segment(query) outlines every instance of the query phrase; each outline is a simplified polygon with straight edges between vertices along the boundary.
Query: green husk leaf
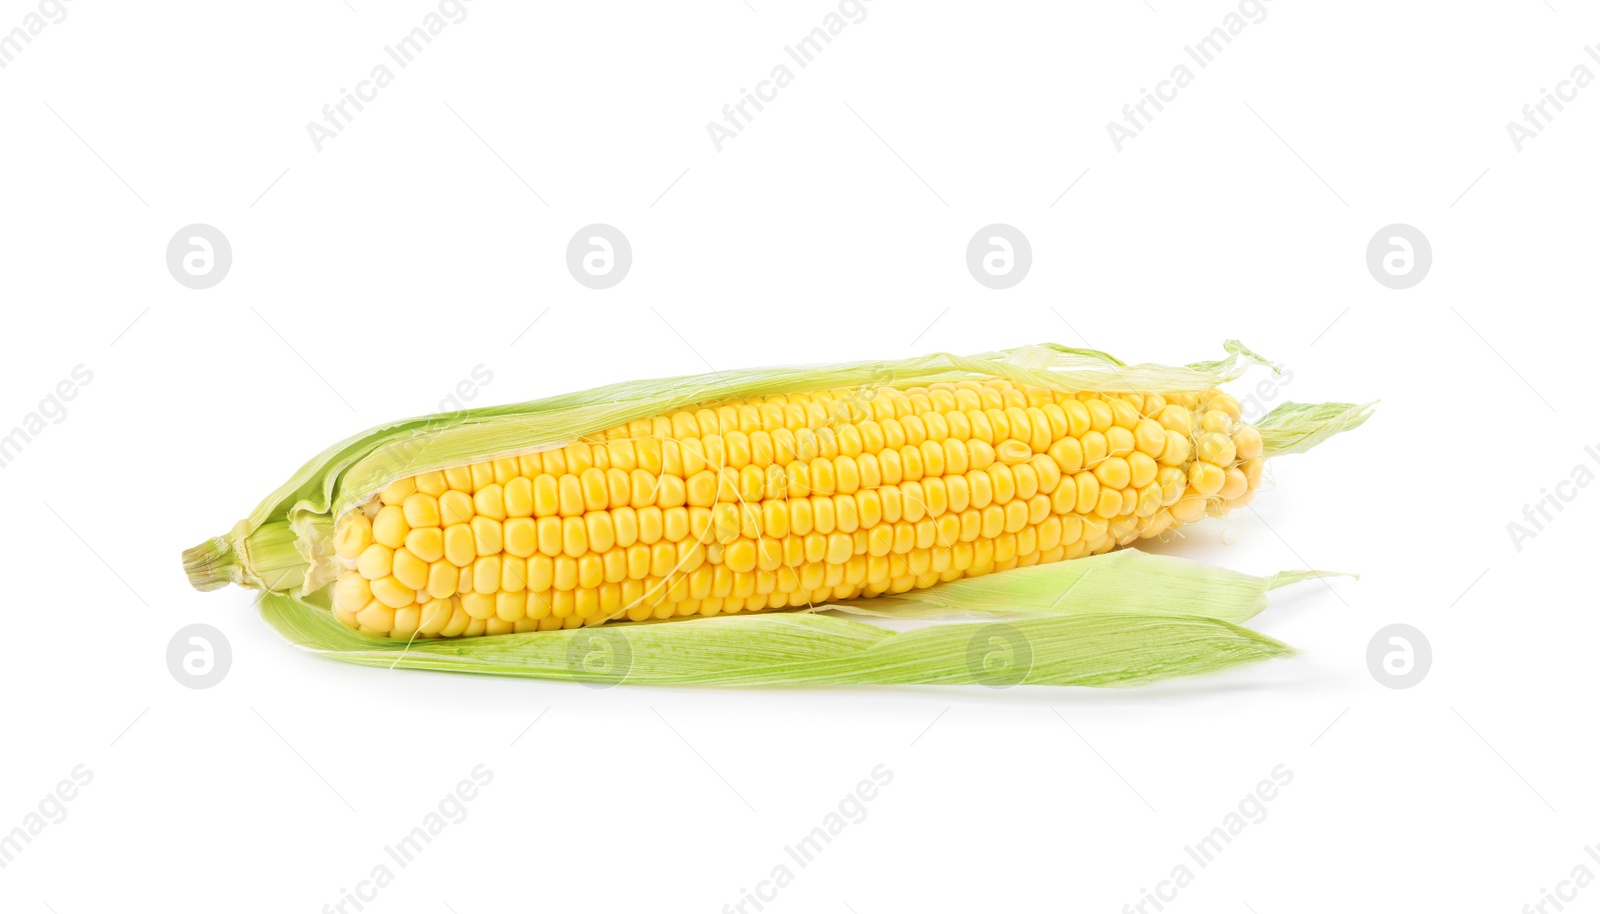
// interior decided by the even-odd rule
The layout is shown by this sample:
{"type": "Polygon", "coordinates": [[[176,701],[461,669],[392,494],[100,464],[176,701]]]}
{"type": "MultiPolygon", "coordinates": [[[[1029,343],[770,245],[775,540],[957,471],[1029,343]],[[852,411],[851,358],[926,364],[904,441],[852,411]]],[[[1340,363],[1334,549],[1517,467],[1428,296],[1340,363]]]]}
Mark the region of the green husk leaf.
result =
{"type": "Polygon", "coordinates": [[[326,593],[303,598],[271,593],[262,602],[263,617],[287,639],[314,653],[352,663],[533,678],[617,683],[724,685],[958,684],[1127,685],[1219,670],[1244,662],[1291,655],[1291,647],[1238,624],[1264,608],[1268,590],[1326,572],[1295,572],[1260,578],[1179,559],[1127,551],[946,583],[904,595],[825,607],[889,618],[946,616],[966,612],[986,621],[940,623],[902,632],[815,612],[781,612],[608,625],[584,629],[461,639],[398,641],[367,637],[340,625],[325,608],[326,593]]]}
{"type": "Polygon", "coordinates": [[[827,606],[850,614],[888,618],[984,618],[1083,613],[1174,615],[1242,623],[1266,608],[1268,591],[1303,580],[1339,574],[1325,571],[1281,572],[1270,578],[1260,578],[1179,558],[1125,549],[1104,554],[1010,570],[999,575],[959,579],[923,589],[827,606]]]}
{"type": "Polygon", "coordinates": [[[404,643],[367,638],[342,626],[329,614],[288,595],[268,594],[262,601],[262,616],[288,640],[322,656],[358,664],[601,683],[714,685],[981,684],[1000,686],[1019,684],[1099,686],[1132,685],[1178,676],[1213,672],[1241,663],[1291,655],[1293,649],[1269,637],[1225,621],[1188,616],[1091,613],[1022,619],[1005,623],[952,623],[897,633],[861,622],[804,612],[785,612],[612,625],[584,629],[404,643]]]}
{"type": "Polygon", "coordinates": [[[1338,433],[1359,427],[1371,416],[1374,403],[1329,403],[1309,404],[1285,402],[1272,410],[1255,425],[1263,440],[1263,458],[1305,452],[1338,433]]]}

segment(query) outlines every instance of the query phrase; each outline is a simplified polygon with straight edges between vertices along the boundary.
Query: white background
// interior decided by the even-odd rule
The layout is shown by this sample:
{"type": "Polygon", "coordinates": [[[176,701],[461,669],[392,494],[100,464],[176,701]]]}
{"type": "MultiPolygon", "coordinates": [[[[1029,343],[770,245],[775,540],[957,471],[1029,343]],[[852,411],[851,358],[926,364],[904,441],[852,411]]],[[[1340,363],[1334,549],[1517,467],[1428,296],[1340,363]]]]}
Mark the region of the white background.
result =
{"type": "MultiPolygon", "coordinates": [[[[1234,7],[1227,3],[925,4],[878,0],[718,153],[704,128],[833,8],[826,3],[522,4],[477,0],[319,153],[305,130],[434,7],[427,3],[125,4],[77,0],[0,71],[3,166],[0,432],[20,421],[78,364],[94,378],[0,474],[6,629],[0,831],[15,827],[80,763],[94,779],[0,874],[5,911],[318,911],[342,898],[479,763],[495,780],[367,909],[381,912],[724,911],[784,862],[796,873],[768,911],[1123,910],[1185,862],[1196,872],[1168,911],[1519,910],[1583,865],[1600,808],[1593,786],[1594,533],[1600,488],[1590,486],[1519,552],[1506,529],[1600,444],[1592,397],[1600,86],[1584,90],[1518,153],[1504,127],[1600,44],[1600,16],[1570,0],[1469,4],[1275,1],[1119,154],[1105,130],[1234,7]],[[1383,401],[1367,427],[1275,464],[1255,514],[1202,524],[1162,550],[1258,574],[1314,565],[1363,575],[1279,592],[1257,627],[1304,650],[1298,657],[1134,691],[927,688],[734,691],[587,687],[343,666],[298,652],[264,626],[245,591],[191,592],[178,553],[228,526],[326,444],[380,421],[432,411],[479,364],[494,374],[473,404],[516,401],[623,379],[742,366],[965,352],[1050,340],[1168,364],[1216,357],[1231,336],[1293,369],[1281,399],[1383,401]],[[618,226],[634,245],[632,272],[607,292],[580,287],[563,265],[568,238],[594,221],[618,226]],[[1032,272],[1007,292],[982,288],[964,268],[968,238],[991,222],[1012,223],[1032,240],[1032,272]],[[174,682],[163,655],[174,631],[203,620],[227,633],[234,666],[220,686],[196,692],[174,682]],[[1368,674],[1365,647],[1379,627],[1403,620],[1427,633],[1435,663],[1420,686],[1391,691],[1368,674]],[[1393,292],[1368,275],[1364,249],[1378,228],[1399,221],[1427,234],[1435,260],[1420,286],[1393,292]],[[231,273],[206,292],[180,287],[163,263],[168,239],[195,222],[218,226],[234,247],[231,273]],[[784,854],[880,763],[894,780],[808,868],[784,854]],[[1280,764],[1294,779],[1206,869],[1183,855],[1280,764]]],[[[0,30],[21,24],[35,3],[4,0],[0,30]]]]}

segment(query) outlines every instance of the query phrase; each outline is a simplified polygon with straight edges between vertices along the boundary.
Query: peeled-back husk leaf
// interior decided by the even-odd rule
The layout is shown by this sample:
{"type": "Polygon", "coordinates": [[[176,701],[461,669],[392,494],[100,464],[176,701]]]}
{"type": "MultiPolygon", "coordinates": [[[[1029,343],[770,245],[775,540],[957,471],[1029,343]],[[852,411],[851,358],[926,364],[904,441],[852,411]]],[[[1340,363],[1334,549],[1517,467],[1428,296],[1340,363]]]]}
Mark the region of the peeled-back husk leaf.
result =
{"type": "MultiPolygon", "coordinates": [[[[1237,624],[1263,608],[1268,590],[1324,572],[1303,572],[1259,578],[1180,559],[1125,551],[950,582],[900,596],[881,615],[902,617],[897,604],[951,607],[994,615],[992,620],[936,624],[899,632],[857,621],[811,612],[780,612],[607,625],[573,630],[405,642],[367,637],[342,626],[318,603],[272,593],[262,600],[262,614],[285,638],[314,653],[352,663],[545,679],[637,684],[758,685],[941,684],[1116,686],[1215,671],[1245,662],[1292,655],[1293,648],[1237,624]]],[[[860,611],[884,599],[880,597],[830,608],[860,611]]]]}
{"type": "MultiPolygon", "coordinates": [[[[607,428],[712,400],[853,387],[913,386],[993,375],[1061,391],[1204,391],[1236,378],[1253,365],[1271,365],[1237,341],[1226,342],[1226,358],[1179,367],[1125,364],[1102,352],[1045,344],[965,357],[947,354],[819,367],[764,368],[622,383],[526,403],[478,408],[386,424],[342,441],[307,463],[230,531],[184,552],[185,569],[195,587],[207,590],[233,583],[264,589],[263,616],[286,637],[307,649],[350,662],[558,679],[613,679],[615,674],[595,675],[586,645],[624,640],[632,658],[626,681],[739,685],[794,683],[981,682],[991,678],[982,663],[974,673],[969,656],[998,630],[1005,640],[1020,636],[1031,658],[1024,682],[1099,685],[1141,682],[1290,653],[1289,647],[1237,625],[1264,607],[1266,591],[1321,571],[1257,578],[1179,560],[1127,551],[1005,572],[840,606],[850,613],[904,617],[978,614],[1008,621],[950,623],[899,633],[854,620],[792,612],[604,625],[598,628],[405,643],[366,637],[341,626],[328,611],[326,586],[339,574],[330,545],[336,519],[400,477],[554,447],[607,428]]],[[[1295,453],[1366,419],[1366,406],[1286,404],[1262,420],[1267,452],[1295,453]]]]}

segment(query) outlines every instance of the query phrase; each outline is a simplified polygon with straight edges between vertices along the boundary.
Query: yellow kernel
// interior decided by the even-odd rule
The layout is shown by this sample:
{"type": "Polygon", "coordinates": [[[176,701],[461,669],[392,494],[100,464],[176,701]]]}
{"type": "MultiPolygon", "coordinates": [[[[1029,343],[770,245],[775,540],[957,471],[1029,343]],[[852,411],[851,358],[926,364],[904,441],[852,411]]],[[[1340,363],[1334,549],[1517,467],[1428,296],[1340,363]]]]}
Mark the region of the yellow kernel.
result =
{"type": "Polygon", "coordinates": [[[352,574],[347,572],[340,577],[335,585],[332,596],[332,605],[335,610],[354,613],[358,612],[372,600],[371,590],[367,579],[359,574],[352,574]]]}
{"type": "Polygon", "coordinates": [[[451,601],[446,598],[437,598],[422,604],[418,627],[418,632],[423,635],[438,635],[448,623],[453,613],[454,607],[451,601]]]}
{"type": "Polygon", "coordinates": [[[1009,533],[1016,533],[1027,526],[1029,518],[1029,508],[1027,502],[1020,500],[1014,500],[1005,505],[1004,512],[1005,519],[1004,532],[1009,533]]]}
{"type": "Polygon", "coordinates": [[[1097,479],[1092,472],[1080,472],[1073,477],[1077,493],[1077,501],[1074,509],[1076,513],[1086,515],[1092,513],[1100,502],[1100,487],[1097,479]]]}
{"type": "Polygon", "coordinates": [[[595,467],[591,467],[584,470],[578,478],[583,500],[583,508],[587,511],[602,510],[609,507],[610,495],[608,479],[605,471],[595,467]]]}
{"type": "Polygon", "coordinates": [[[1169,430],[1167,434],[1167,442],[1166,446],[1158,459],[1163,466],[1179,466],[1188,461],[1190,454],[1190,440],[1187,434],[1169,430]]]}
{"type": "Polygon", "coordinates": [[[459,578],[459,569],[448,561],[437,561],[430,565],[429,574],[426,590],[431,597],[442,600],[455,594],[459,578]]]}
{"type": "Polygon", "coordinates": [[[830,564],[843,564],[852,557],[854,549],[854,542],[851,536],[841,533],[835,533],[827,536],[827,548],[824,560],[830,564]]]}
{"type": "Polygon", "coordinates": [[[518,475],[518,461],[514,458],[499,458],[492,461],[492,465],[494,473],[494,482],[502,486],[518,475]]]}
{"type": "Polygon", "coordinates": [[[1009,465],[1015,465],[1027,462],[1032,456],[1032,451],[1029,445],[1020,440],[1009,439],[1001,443],[996,453],[1002,464],[1009,465]]]}
{"type": "Polygon", "coordinates": [[[474,514],[472,497],[466,493],[459,490],[452,489],[438,499],[440,522],[444,525],[449,525],[469,522],[474,514]]]}
{"type": "Polygon", "coordinates": [[[374,543],[366,548],[357,559],[357,570],[365,579],[374,580],[384,577],[390,573],[392,566],[393,550],[382,544],[374,543]]]}
{"type": "Polygon", "coordinates": [[[503,488],[499,483],[490,483],[477,491],[473,498],[474,511],[476,515],[497,520],[504,520],[506,516],[503,488]]]}
{"type": "Polygon", "coordinates": [[[501,556],[500,589],[505,592],[514,593],[520,593],[527,587],[527,563],[525,559],[509,556],[501,556]]]}
{"type": "Polygon", "coordinates": [[[545,474],[533,478],[534,516],[542,518],[559,514],[560,497],[558,477],[553,475],[545,474]]]}
{"type": "Polygon", "coordinates": [[[417,491],[437,498],[447,491],[449,486],[444,473],[440,471],[434,471],[414,477],[417,491]]]}
{"type": "Polygon", "coordinates": [[[551,617],[552,610],[551,601],[551,596],[548,592],[531,590],[527,593],[525,604],[526,618],[538,620],[545,620],[551,617]]]}
{"type": "Polygon", "coordinates": [[[1115,422],[1114,415],[1108,402],[1098,396],[1085,402],[1084,405],[1088,411],[1092,430],[1102,432],[1111,427],[1115,422]]]}
{"type": "Polygon", "coordinates": [[[1136,441],[1134,433],[1125,427],[1118,425],[1106,431],[1108,453],[1112,456],[1119,457],[1125,457],[1136,450],[1136,441]]]}
{"type": "Polygon", "coordinates": [[[1222,498],[1230,501],[1241,497],[1249,490],[1249,484],[1244,472],[1237,467],[1231,467],[1225,473],[1225,482],[1217,494],[1222,498]]]}
{"type": "Polygon", "coordinates": [[[1085,458],[1085,466],[1092,469],[1109,456],[1109,442],[1103,433],[1099,431],[1090,431],[1081,439],[1085,458]]]}
{"type": "Polygon", "coordinates": [[[1082,469],[1084,465],[1084,454],[1081,441],[1073,437],[1068,437],[1056,441],[1049,449],[1048,453],[1062,474],[1069,474],[1074,473],[1082,469]]]}
{"type": "Polygon", "coordinates": [[[1152,482],[1138,489],[1138,498],[1135,512],[1141,517],[1149,517],[1154,515],[1163,507],[1163,493],[1160,486],[1152,482]]]}
{"type": "Polygon", "coordinates": [[[1261,458],[1257,457],[1245,461],[1240,465],[1242,470],[1245,474],[1250,488],[1253,489],[1259,485],[1264,462],[1261,458]]]}
{"type": "Polygon", "coordinates": [[[469,469],[474,492],[494,482],[494,471],[491,463],[485,462],[471,465],[469,469]]]}
{"type": "Polygon", "coordinates": [[[527,588],[532,591],[542,592],[552,589],[554,578],[554,562],[549,556],[537,555],[528,559],[526,563],[527,581],[527,588]]]}
{"type": "Polygon", "coordinates": [[[1220,410],[1212,409],[1203,414],[1201,420],[1202,431],[1231,435],[1233,422],[1230,416],[1220,410]]]}
{"type": "Polygon", "coordinates": [[[558,478],[559,514],[564,517],[575,517],[585,512],[585,501],[582,483],[579,476],[568,474],[558,478]]]}
{"type": "MultiPolygon", "coordinates": [[[[1010,467],[1003,464],[996,464],[991,466],[987,472],[992,484],[994,503],[1002,505],[1011,501],[1016,495],[1015,477],[1010,467]]],[[[919,519],[914,517],[908,517],[909,521],[919,519]]]]}
{"type": "Polygon", "coordinates": [[[1101,517],[1112,518],[1122,512],[1123,504],[1123,497],[1120,491],[1109,488],[1102,488],[1099,493],[1099,500],[1094,513],[1101,517]]]}
{"type": "Polygon", "coordinates": [[[605,470],[607,497],[606,507],[615,508],[630,505],[632,497],[629,472],[615,467],[605,470]]]}
{"type": "Polygon", "coordinates": [[[707,507],[716,503],[719,478],[718,474],[710,470],[702,470],[689,477],[686,482],[686,490],[687,504],[692,506],[707,507]]]}
{"type": "Polygon", "coordinates": [[[1201,460],[1221,466],[1229,466],[1237,455],[1232,439],[1226,435],[1219,432],[1206,432],[1197,440],[1196,453],[1201,460]]]}
{"type": "Polygon", "coordinates": [[[1141,419],[1134,430],[1135,443],[1138,451],[1154,458],[1159,458],[1166,446],[1166,430],[1156,421],[1152,419],[1141,419]]]}
{"type": "Polygon", "coordinates": [[[588,551],[588,542],[586,528],[582,517],[567,517],[562,519],[561,526],[562,550],[565,555],[574,558],[581,556],[588,551]]]}
{"type": "Polygon", "coordinates": [[[473,620],[467,615],[459,597],[449,600],[451,611],[450,618],[440,630],[439,635],[446,638],[460,636],[466,632],[473,620]]]}
{"type": "Polygon", "coordinates": [[[381,502],[387,506],[401,505],[416,489],[415,480],[408,477],[394,481],[382,490],[379,497],[381,502]]]}
{"type": "Polygon", "coordinates": [[[425,527],[410,530],[405,540],[405,548],[412,554],[426,563],[437,561],[443,556],[443,533],[438,527],[425,527]]]}
{"type": "Polygon", "coordinates": [[[369,630],[376,633],[386,633],[393,627],[394,619],[394,610],[376,600],[369,604],[356,614],[356,620],[363,630],[369,630]]]}
{"type": "Polygon", "coordinates": [[[577,559],[577,579],[579,588],[592,588],[597,587],[604,581],[604,563],[596,553],[589,553],[577,559]]]}
{"type": "Polygon", "coordinates": [[[390,505],[382,508],[373,519],[373,541],[393,549],[402,546],[409,527],[405,521],[402,508],[397,505],[390,505]]]}
{"type": "Polygon", "coordinates": [[[655,503],[663,508],[668,508],[685,505],[687,498],[687,494],[684,479],[678,476],[668,475],[660,478],[656,493],[655,503]]]}
{"type": "Polygon", "coordinates": [[[1245,426],[1233,436],[1237,459],[1245,461],[1258,457],[1262,453],[1263,445],[1260,433],[1255,427],[1245,426]]]}
{"type": "Polygon", "coordinates": [[[637,510],[638,536],[638,542],[647,545],[653,544],[660,540],[664,533],[664,513],[660,507],[651,506],[637,510]]]}
{"type": "Polygon", "coordinates": [[[429,576],[429,564],[406,549],[402,548],[393,553],[392,574],[400,583],[413,590],[423,590],[426,586],[429,576]]]}
{"type": "Polygon", "coordinates": [[[478,558],[473,566],[472,577],[472,585],[475,592],[482,594],[492,594],[500,590],[501,559],[499,555],[489,555],[478,558]]]}
{"type": "Polygon", "coordinates": [[[616,542],[615,532],[610,514],[604,510],[587,513],[584,517],[588,548],[596,552],[604,553],[612,548],[616,542]]]}
{"type": "Polygon", "coordinates": [[[500,553],[503,548],[503,528],[500,522],[489,517],[479,516],[472,519],[471,526],[475,547],[475,551],[478,556],[488,556],[500,553]]]}
{"type": "MultiPolygon", "coordinates": [[[[1116,398],[1109,401],[1109,405],[1112,412],[1114,425],[1131,431],[1138,423],[1141,418],[1137,409],[1124,398],[1116,398]]],[[[1142,404],[1142,394],[1140,398],[1142,404]]]]}
{"type": "Polygon", "coordinates": [[[458,523],[446,527],[443,532],[445,558],[453,565],[460,567],[470,564],[477,554],[475,542],[471,525],[464,523],[458,523]]]}
{"type": "Polygon", "coordinates": [[[526,614],[526,599],[519,593],[500,592],[496,595],[495,600],[496,618],[504,622],[515,622],[523,618],[526,614]]]}
{"type": "Polygon", "coordinates": [[[1127,487],[1131,478],[1131,470],[1128,461],[1122,457],[1114,456],[1106,459],[1098,464],[1093,471],[1094,475],[1104,487],[1113,490],[1120,490],[1127,487]]]}
{"type": "Polygon", "coordinates": [[[1214,394],[1207,404],[1208,409],[1223,412],[1232,419],[1237,420],[1242,417],[1242,408],[1236,399],[1229,395],[1219,391],[1214,394]]]}
{"type": "Polygon", "coordinates": [[[1152,456],[1143,451],[1138,451],[1126,457],[1130,471],[1130,483],[1133,487],[1142,489],[1153,482],[1157,475],[1159,468],[1152,456]]]}
{"type": "Polygon", "coordinates": [[[474,592],[462,594],[461,599],[462,608],[469,617],[474,620],[485,620],[495,615],[496,609],[496,600],[493,595],[474,592]]]}
{"type": "Polygon", "coordinates": [[[1206,515],[1206,498],[1199,495],[1187,495],[1181,498],[1169,509],[1176,523],[1181,524],[1191,523],[1206,515]]]}
{"type": "Polygon", "coordinates": [[[1220,467],[1204,461],[1196,461],[1190,466],[1189,475],[1190,485],[1198,495],[1209,497],[1216,494],[1220,491],[1226,480],[1224,471],[1220,467]]]}
{"type": "Polygon", "coordinates": [[[392,576],[387,576],[371,582],[370,586],[374,597],[377,601],[388,607],[398,609],[413,603],[416,595],[414,591],[404,586],[392,576]]]}
{"type": "Polygon", "coordinates": [[[1155,414],[1155,418],[1165,429],[1188,436],[1191,432],[1193,427],[1193,420],[1190,411],[1179,404],[1168,404],[1155,414]]]}
{"type": "Polygon", "coordinates": [[[504,550],[514,556],[526,558],[533,555],[538,549],[536,526],[535,521],[529,517],[524,516],[507,519],[502,528],[504,550]]]}
{"type": "Polygon", "coordinates": [[[351,514],[338,526],[334,541],[335,552],[338,558],[346,560],[355,560],[372,542],[372,522],[363,514],[358,511],[351,514]]]}
{"type": "Polygon", "coordinates": [[[1073,476],[1063,475],[1057,487],[1053,491],[1051,499],[1052,512],[1064,515],[1073,513],[1076,509],[1077,499],[1076,485],[1073,476]]]}

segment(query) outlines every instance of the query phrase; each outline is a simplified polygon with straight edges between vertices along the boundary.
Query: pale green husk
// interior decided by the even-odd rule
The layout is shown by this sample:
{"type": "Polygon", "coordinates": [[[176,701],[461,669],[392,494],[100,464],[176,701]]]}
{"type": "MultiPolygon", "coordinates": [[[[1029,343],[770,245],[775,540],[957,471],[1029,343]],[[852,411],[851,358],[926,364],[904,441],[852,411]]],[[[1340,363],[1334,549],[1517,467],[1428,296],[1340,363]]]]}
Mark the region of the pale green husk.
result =
{"type": "MultiPolygon", "coordinates": [[[[904,360],[740,371],[623,383],[543,400],[430,416],[384,425],[341,442],[308,463],[229,532],[184,552],[185,570],[199,590],[235,583],[264,589],[263,616],[287,638],[308,649],[350,662],[545,678],[615,681],[616,670],[596,670],[594,656],[627,652],[627,682],[723,684],[1009,682],[1097,685],[1141,682],[1290,653],[1289,647],[1237,625],[1264,607],[1266,591],[1321,571],[1257,578],[1174,559],[1128,552],[1016,570],[838,607],[854,613],[926,618],[966,614],[1006,620],[942,624],[899,633],[865,623],[809,613],[773,613],[647,623],[610,623],[603,628],[401,643],[364,637],[341,626],[327,610],[327,586],[338,575],[330,544],[335,520],[398,477],[562,445],[580,436],[712,399],[891,384],[900,388],[990,375],[1066,391],[1198,391],[1217,386],[1266,361],[1236,341],[1227,342],[1225,359],[1176,367],[1125,364],[1102,352],[1045,344],[966,357],[938,354],[904,360]]],[[[1367,419],[1366,406],[1285,404],[1258,423],[1268,453],[1296,453],[1367,419]]]]}
{"type": "MultiPolygon", "coordinates": [[[[288,639],[312,652],[360,664],[605,683],[732,685],[942,684],[1133,685],[1174,676],[1210,672],[1244,662],[1294,654],[1291,647],[1237,624],[1265,607],[1267,590],[1320,572],[1258,578],[1174,558],[1124,551],[943,584],[896,599],[911,601],[945,592],[979,597],[958,607],[991,620],[931,625],[902,632],[813,612],[785,612],[623,624],[574,630],[405,643],[362,636],[288,595],[268,595],[263,601],[263,616],[288,639]],[[1154,593],[1141,585],[1159,581],[1154,593]]],[[[877,601],[865,599],[834,608],[861,609],[877,601]]]]}

